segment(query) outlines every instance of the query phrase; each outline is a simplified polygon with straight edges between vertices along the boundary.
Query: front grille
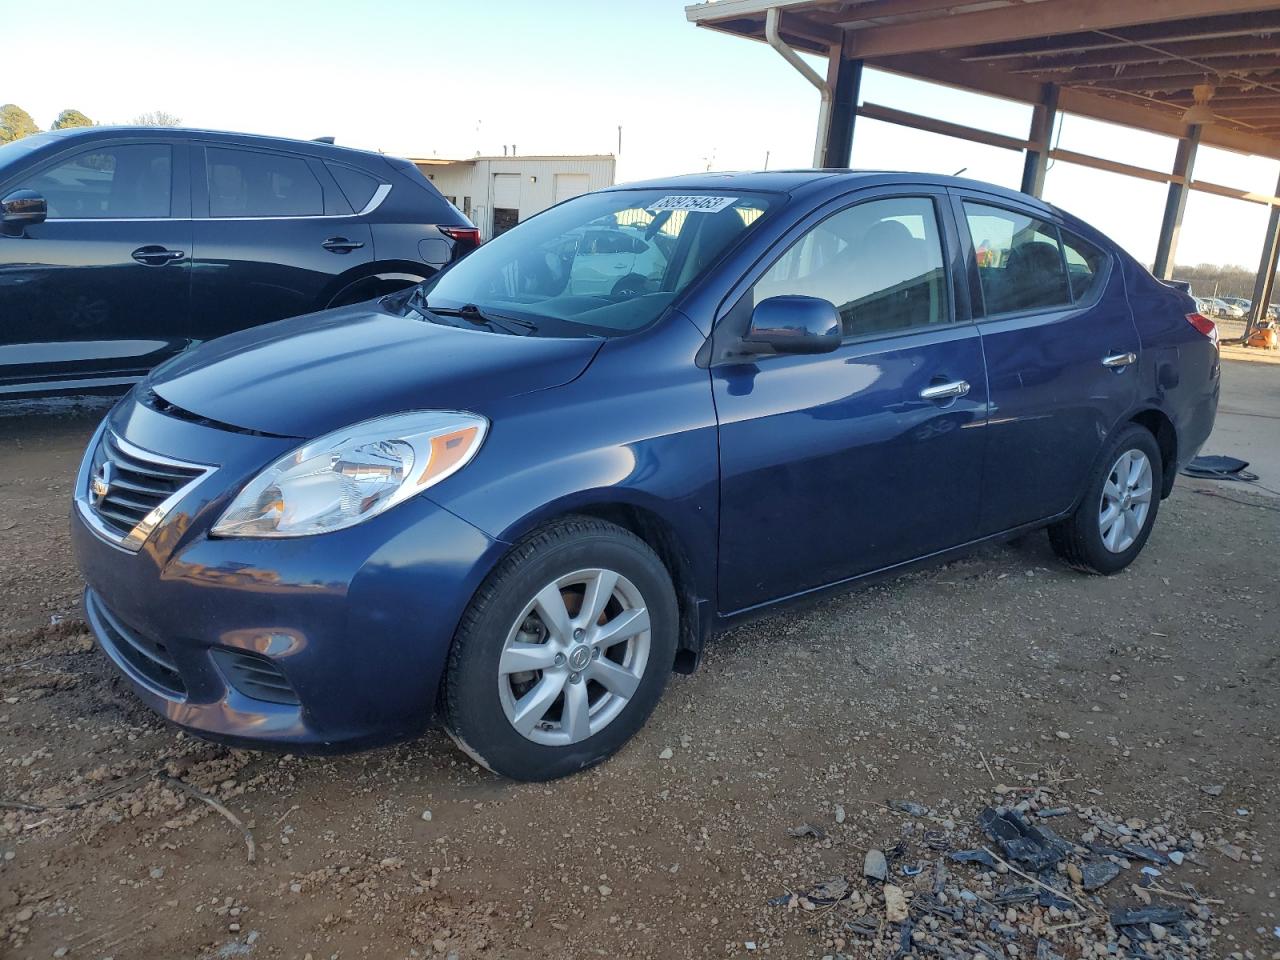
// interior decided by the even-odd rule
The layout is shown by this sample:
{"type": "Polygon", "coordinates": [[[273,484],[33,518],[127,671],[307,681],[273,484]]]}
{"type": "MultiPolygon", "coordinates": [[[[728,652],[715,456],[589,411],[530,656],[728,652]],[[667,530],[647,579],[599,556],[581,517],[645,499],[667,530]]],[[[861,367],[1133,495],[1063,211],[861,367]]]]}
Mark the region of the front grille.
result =
{"type": "MultiPolygon", "coordinates": [[[[207,472],[207,468],[153,455],[120,440],[109,430],[105,430],[93,458],[86,482],[88,489],[81,491],[94,513],[108,530],[123,539],[135,534],[153,512],[184,491],[189,485],[207,472]],[[94,491],[98,484],[105,494],[94,491]]],[[[142,540],[161,517],[155,516],[142,533],[142,540]]]]}
{"type": "Polygon", "coordinates": [[[183,699],[186,695],[186,687],[174,661],[163,643],[147,638],[123,624],[109,611],[94,592],[87,590],[85,600],[87,613],[101,643],[119,660],[124,662],[139,679],[163,695],[173,699],[183,699]]]}
{"type": "Polygon", "coordinates": [[[223,648],[211,651],[215,660],[231,685],[245,696],[273,703],[295,705],[299,703],[298,697],[281,670],[275,662],[265,657],[243,651],[223,648]]]}

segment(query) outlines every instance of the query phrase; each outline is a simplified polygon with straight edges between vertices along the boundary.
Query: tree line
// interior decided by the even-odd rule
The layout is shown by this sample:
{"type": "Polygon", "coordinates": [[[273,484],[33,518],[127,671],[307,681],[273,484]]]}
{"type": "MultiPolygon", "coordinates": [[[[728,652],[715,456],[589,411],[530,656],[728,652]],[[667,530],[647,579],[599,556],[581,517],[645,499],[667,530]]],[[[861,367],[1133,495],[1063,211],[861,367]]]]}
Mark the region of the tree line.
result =
{"type": "MultiPolygon", "coordinates": [[[[1209,264],[1175,266],[1173,278],[1189,281],[1196,297],[1235,297],[1249,299],[1253,297],[1256,271],[1240,266],[1224,266],[1209,264]]],[[[1280,296],[1280,279],[1272,296],[1273,303],[1280,296]]]]}
{"type": "MultiPolygon", "coordinates": [[[[12,142],[43,131],[25,109],[13,103],[0,105],[0,144],[12,142]]],[[[78,110],[69,108],[61,111],[51,125],[49,130],[93,126],[97,123],[78,110]]],[[[157,110],[138,115],[131,121],[131,125],[169,127],[180,125],[181,118],[163,111],[157,110]]]]}

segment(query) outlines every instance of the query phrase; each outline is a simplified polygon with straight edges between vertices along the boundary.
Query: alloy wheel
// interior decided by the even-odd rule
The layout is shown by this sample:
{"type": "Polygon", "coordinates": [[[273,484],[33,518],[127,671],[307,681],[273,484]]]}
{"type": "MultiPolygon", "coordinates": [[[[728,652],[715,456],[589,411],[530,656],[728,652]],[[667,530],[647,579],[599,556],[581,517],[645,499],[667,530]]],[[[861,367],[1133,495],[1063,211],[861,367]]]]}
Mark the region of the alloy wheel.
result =
{"type": "Polygon", "coordinates": [[[572,572],[544,586],[529,601],[508,632],[499,661],[498,678],[500,700],[508,721],[525,738],[543,745],[564,746],[582,741],[602,730],[620,714],[643,680],[650,650],[650,621],[644,598],[630,580],[615,571],[593,568],[572,572]]]}
{"type": "Polygon", "coordinates": [[[1098,524],[1103,545],[1112,553],[1121,553],[1130,548],[1139,535],[1150,511],[1152,492],[1152,466],[1147,456],[1142,450],[1130,449],[1121,454],[1113,466],[1103,487],[1099,508],[1098,524]]]}

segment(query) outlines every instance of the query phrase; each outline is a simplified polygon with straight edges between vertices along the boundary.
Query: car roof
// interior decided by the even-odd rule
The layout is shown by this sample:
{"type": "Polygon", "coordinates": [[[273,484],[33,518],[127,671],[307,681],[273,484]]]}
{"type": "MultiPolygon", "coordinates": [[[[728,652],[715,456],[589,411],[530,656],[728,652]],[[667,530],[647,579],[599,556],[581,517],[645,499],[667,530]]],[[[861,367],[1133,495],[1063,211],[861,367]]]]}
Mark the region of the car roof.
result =
{"type": "Polygon", "coordinates": [[[952,176],[905,171],[839,169],[789,169],[770,171],[743,171],[700,173],[647,180],[617,185],[607,189],[737,190],[757,192],[806,193],[815,188],[834,194],[861,186],[888,185],[949,187],[986,193],[1022,204],[1062,213],[1056,208],[1035,197],[990,183],[952,176]]]}
{"type": "Polygon", "coordinates": [[[330,153],[335,157],[356,153],[385,159],[386,155],[371,151],[327,143],[322,141],[188,127],[167,127],[128,125],[104,125],[88,127],[66,128],[47,132],[42,136],[67,141],[79,139],[91,140],[109,136],[176,136],[200,140],[211,139],[248,146],[256,144],[263,146],[286,146],[292,149],[300,149],[319,155],[330,153]]]}

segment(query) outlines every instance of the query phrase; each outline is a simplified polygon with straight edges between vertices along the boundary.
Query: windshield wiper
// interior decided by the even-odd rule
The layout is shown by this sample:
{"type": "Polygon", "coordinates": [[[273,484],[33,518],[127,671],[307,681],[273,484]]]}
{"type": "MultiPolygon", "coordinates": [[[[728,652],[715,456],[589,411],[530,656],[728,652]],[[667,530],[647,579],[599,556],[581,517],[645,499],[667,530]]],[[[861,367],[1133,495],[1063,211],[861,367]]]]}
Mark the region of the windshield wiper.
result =
{"type": "Polygon", "coordinates": [[[432,314],[445,317],[457,317],[479,326],[485,326],[518,335],[528,335],[537,329],[535,324],[517,318],[496,314],[483,310],[473,303],[466,304],[460,308],[452,308],[434,307],[424,302],[421,306],[432,314]]]}

